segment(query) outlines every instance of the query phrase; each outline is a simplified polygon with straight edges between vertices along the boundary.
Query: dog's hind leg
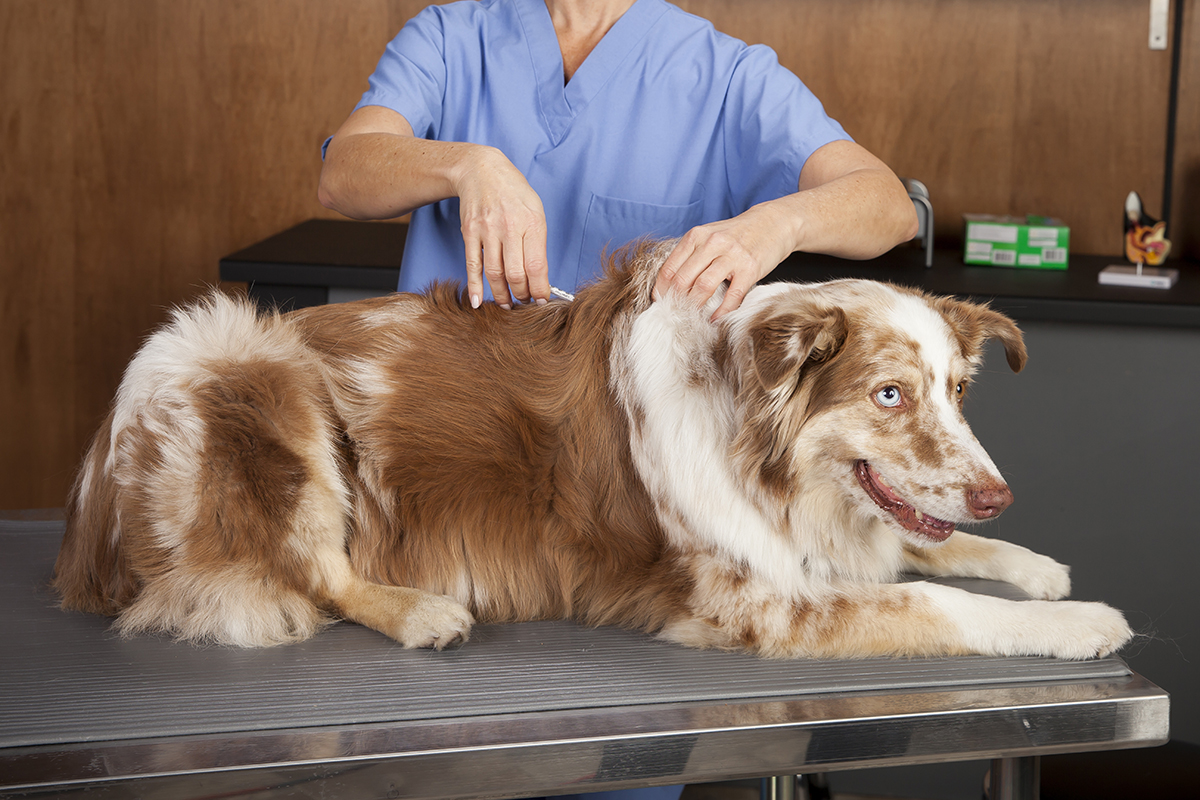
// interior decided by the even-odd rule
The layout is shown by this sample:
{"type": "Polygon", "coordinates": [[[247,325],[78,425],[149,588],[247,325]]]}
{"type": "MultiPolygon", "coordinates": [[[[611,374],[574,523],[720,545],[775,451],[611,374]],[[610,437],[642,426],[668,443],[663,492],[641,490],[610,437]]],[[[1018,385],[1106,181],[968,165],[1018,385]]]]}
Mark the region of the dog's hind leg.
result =
{"type": "Polygon", "coordinates": [[[119,612],[117,628],[123,632],[164,631],[183,639],[247,647],[268,646],[308,638],[330,620],[321,598],[344,574],[348,502],[328,409],[322,399],[320,381],[296,347],[294,359],[232,359],[172,376],[154,399],[128,412],[128,423],[114,435],[112,477],[118,486],[119,546],[140,588],[136,597],[119,612]]]}
{"type": "MultiPolygon", "coordinates": [[[[349,501],[342,473],[334,419],[319,365],[303,340],[280,316],[259,314],[252,306],[215,293],[203,302],[174,313],[172,323],[152,335],[128,367],[108,425],[96,441],[72,511],[72,526],[96,528],[80,534],[103,536],[128,590],[106,599],[121,632],[162,631],[183,639],[248,647],[266,646],[308,638],[330,620],[319,599],[340,557],[344,562],[349,501]]],[[[64,568],[59,583],[67,603],[73,601],[65,586],[71,573],[64,568]]]]}
{"type": "Polygon", "coordinates": [[[331,601],[345,618],[381,632],[408,648],[431,647],[438,649],[466,641],[474,621],[468,610],[454,599],[413,588],[388,586],[371,583],[361,579],[353,579],[345,582],[331,601]]]}
{"type": "Polygon", "coordinates": [[[94,440],[72,498],[70,522],[56,569],[55,585],[66,607],[116,614],[120,633],[163,632],[185,640],[258,648],[309,638],[338,614],[377,628],[410,646],[437,645],[465,637],[470,618],[464,607],[417,591],[369,585],[352,567],[347,549],[351,504],[337,420],[317,357],[285,318],[258,314],[252,306],[215,294],[206,301],[175,313],[172,323],[151,337],[130,365],[108,421],[94,440]]]}
{"type": "Polygon", "coordinates": [[[904,548],[904,566],[906,570],[930,577],[945,576],[979,578],[1008,582],[1016,586],[1034,599],[1055,600],[1068,596],[1070,592],[1069,568],[1048,557],[1009,542],[993,540],[957,531],[944,543],[926,548],[920,548],[906,544],[904,548]]]}
{"type": "Polygon", "coordinates": [[[248,647],[267,646],[309,638],[336,615],[378,630],[409,647],[442,646],[466,638],[472,619],[460,603],[415,589],[371,584],[353,570],[346,544],[350,503],[330,416],[316,384],[305,386],[301,363],[227,366],[218,378],[193,387],[190,414],[202,422],[204,433],[189,446],[187,435],[168,441],[152,434],[158,410],[142,414],[141,446],[150,452],[131,455],[131,463],[146,465],[128,484],[145,488],[138,513],[125,515],[132,520],[152,520],[152,552],[138,552],[136,526],[127,525],[124,535],[146,584],[137,598],[118,618],[119,630],[166,630],[182,638],[248,647]],[[184,476],[170,465],[189,465],[184,476]]]}

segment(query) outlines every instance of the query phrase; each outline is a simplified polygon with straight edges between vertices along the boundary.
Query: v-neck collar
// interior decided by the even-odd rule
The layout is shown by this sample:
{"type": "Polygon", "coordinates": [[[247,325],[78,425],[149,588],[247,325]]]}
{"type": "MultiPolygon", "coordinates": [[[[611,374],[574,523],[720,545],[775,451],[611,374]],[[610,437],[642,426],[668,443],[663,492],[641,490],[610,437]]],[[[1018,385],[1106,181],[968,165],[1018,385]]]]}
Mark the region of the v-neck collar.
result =
{"type": "Polygon", "coordinates": [[[588,55],[568,82],[564,83],[564,69],[561,51],[549,12],[543,0],[515,0],[516,5],[528,44],[538,87],[538,93],[543,120],[554,144],[558,144],[567,132],[574,117],[583,110],[627,57],[644,39],[650,28],[668,9],[660,0],[637,0],[614,24],[588,55]]]}

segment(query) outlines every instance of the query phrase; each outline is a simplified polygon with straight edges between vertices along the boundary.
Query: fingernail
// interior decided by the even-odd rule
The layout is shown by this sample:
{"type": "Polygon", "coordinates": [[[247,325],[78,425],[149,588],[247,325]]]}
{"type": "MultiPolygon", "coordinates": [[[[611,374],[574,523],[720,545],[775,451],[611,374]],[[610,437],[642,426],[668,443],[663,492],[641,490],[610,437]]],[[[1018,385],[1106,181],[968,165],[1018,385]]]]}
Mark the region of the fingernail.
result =
{"type": "Polygon", "coordinates": [[[477,309],[481,306],[481,296],[477,294],[471,294],[470,300],[472,308],[477,309]]]}
{"type": "Polygon", "coordinates": [[[513,307],[509,304],[500,304],[501,308],[507,311],[510,311],[513,307]]]}
{"type": "Polygon", "coordinates": [[[536,301],[536,305],[541,306],[543,306],[547,304],[547,300],[543,298],[537,298],[536,301]]]}

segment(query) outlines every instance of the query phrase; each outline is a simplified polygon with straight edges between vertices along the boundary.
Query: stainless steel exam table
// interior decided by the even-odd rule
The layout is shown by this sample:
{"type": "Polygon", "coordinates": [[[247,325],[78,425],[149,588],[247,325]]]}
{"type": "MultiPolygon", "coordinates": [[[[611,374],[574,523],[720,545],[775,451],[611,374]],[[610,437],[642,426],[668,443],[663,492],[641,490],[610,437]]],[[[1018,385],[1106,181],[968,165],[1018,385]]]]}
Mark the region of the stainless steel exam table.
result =
{"type": "MultiPolygon", "coordinates": [[[[258,651],[195,647],[153,637],[123,640],[110,633],[104,617],[58,611],[48,585],[63,523],[0,520],[0,796],[185,798],[245,796],[348,798],[500,798],[943,761],[995,758],[992,798],[1036,798],[1037,757],[1043,754],[1151,746],[1168,738],[1168,696],[1116,657],[1075,663],[1039,658],[876,659],[863,661],[771,661],[734,653],[693,651],[618,629],[587,629],[561,622],[478,627],[466,646],[444,652],[406,651],[372,630],[339,623],[306,643],[258,651]]],[[[959,581],[967,588],[1002,593],[1011,586],[959,581]]]]}

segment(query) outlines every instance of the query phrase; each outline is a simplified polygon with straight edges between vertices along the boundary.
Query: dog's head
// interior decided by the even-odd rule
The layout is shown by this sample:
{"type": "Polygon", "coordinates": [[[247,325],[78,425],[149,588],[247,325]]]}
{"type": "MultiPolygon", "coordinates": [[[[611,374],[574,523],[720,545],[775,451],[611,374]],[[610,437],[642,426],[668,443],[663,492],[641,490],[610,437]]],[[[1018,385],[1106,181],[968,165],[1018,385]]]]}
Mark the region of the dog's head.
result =
{"type": "Polygon", "coordinates": [[[776,284],[755,289],[736,313],[729,315],[719,360],[735,374],[740,418],[734,456],[748,483],[757,483],[764,497],[788,503],[804,495],[835,493],[851,513],[872,516],[907,540],[920,545],[936,544],[948,538],[955,526],[994,518],[1012,502],[1011,492],[962,416],[962,404],[988,338],[999,339],[1014,372],[1024,367],[1026,354],[1021,333],[1011,320],[987,307],[864,281],[839,281],[813,285],[776,284]]]}

